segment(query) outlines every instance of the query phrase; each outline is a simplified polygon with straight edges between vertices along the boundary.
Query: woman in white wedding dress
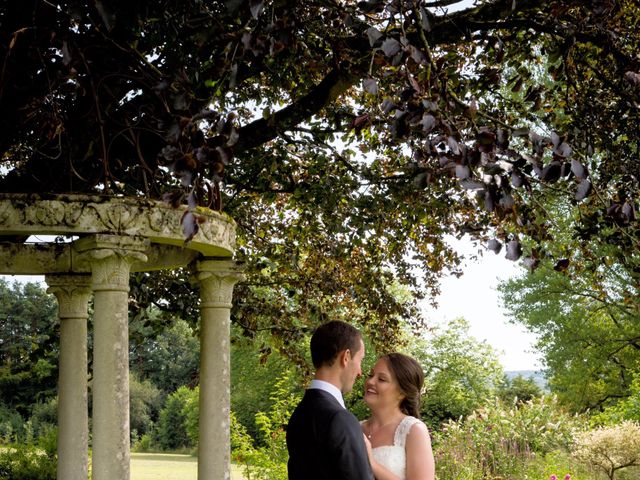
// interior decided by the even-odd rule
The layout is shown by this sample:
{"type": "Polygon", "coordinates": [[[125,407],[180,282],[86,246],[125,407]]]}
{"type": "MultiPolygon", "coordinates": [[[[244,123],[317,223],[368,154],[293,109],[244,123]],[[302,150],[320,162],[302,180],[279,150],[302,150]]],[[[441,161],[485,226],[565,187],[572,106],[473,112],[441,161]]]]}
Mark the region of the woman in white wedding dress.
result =
{"type": "Polygon", "coordinates": [[[376,480],[435,480],[435,465],[429,433],[426,426],[419,418],[420,394],[424,380],[424,375],[421,367],[413,358],[399,353],[391,353],[380,358],[374,366],[365,383],[364,400],[369,407],[372,414],[370,418],[362,422],[369,458],[376,480]]]}

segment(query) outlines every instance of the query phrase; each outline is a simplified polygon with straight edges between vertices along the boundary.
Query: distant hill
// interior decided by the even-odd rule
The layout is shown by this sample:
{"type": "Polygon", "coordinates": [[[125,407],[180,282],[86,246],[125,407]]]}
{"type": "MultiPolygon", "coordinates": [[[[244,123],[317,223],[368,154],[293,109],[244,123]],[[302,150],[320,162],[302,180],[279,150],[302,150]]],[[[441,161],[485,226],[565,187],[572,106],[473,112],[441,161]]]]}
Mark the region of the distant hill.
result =
{"type": "Polygon", "coordinates": [[[544,390],[544,391],[548,391],[548,384],[547,379],[543,371],[535,370],[515,370],[511,371],[505,371],[506,378],[511,379],[517,376],[521,376],[524,378],[532,378],[538,386],[544,390]]]}

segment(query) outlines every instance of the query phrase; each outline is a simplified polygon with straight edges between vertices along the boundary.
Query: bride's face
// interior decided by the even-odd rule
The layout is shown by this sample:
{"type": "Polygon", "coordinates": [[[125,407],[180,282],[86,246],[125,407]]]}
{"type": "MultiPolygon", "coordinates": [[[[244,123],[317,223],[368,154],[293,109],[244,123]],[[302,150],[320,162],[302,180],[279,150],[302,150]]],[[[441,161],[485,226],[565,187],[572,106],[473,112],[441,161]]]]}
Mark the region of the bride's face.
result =
{"type": "Polygon", "coordinates": [[[386,359],[379,359],[369,374],[365,383],[364,401],[371,408],[392,405],[399,405],[404,398],[404,396],[400,389],[396,379],[388,365],[386,359]]]}

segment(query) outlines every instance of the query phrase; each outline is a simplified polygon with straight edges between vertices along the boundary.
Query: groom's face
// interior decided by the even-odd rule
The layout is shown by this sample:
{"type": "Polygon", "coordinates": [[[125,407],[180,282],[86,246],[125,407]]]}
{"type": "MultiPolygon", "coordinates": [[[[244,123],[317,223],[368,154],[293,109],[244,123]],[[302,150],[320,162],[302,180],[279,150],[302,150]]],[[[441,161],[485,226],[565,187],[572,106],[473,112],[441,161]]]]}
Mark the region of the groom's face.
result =
{"type": "Polygon", "coordinates": [[[351,391],[356,380],[361,374],[361,363],[365,355],[365,348],[362,339],[360,339],[360,348],[355,352],[350,352],[350,359],[345,370],[345,381],[343,384],[343,393],[347,393],[351,391]]]}

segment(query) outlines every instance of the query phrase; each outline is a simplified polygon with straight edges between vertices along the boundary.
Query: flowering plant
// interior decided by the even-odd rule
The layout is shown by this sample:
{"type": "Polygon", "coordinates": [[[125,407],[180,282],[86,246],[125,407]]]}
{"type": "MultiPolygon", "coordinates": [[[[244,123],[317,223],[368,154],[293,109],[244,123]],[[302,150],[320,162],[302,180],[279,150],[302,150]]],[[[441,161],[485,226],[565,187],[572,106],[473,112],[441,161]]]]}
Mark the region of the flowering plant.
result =
{"type": "Polygon", "coordinates": [[[640,423],[629,421],[624,421],[618,424],[600,427],[596,429],[583,432],[577,436],[573,454],[578,461],[588,464],[605,473],[610,480],[614,480],[621,469],[640,466],[640,458],[638,454],[640,450],[640,423]]]}

